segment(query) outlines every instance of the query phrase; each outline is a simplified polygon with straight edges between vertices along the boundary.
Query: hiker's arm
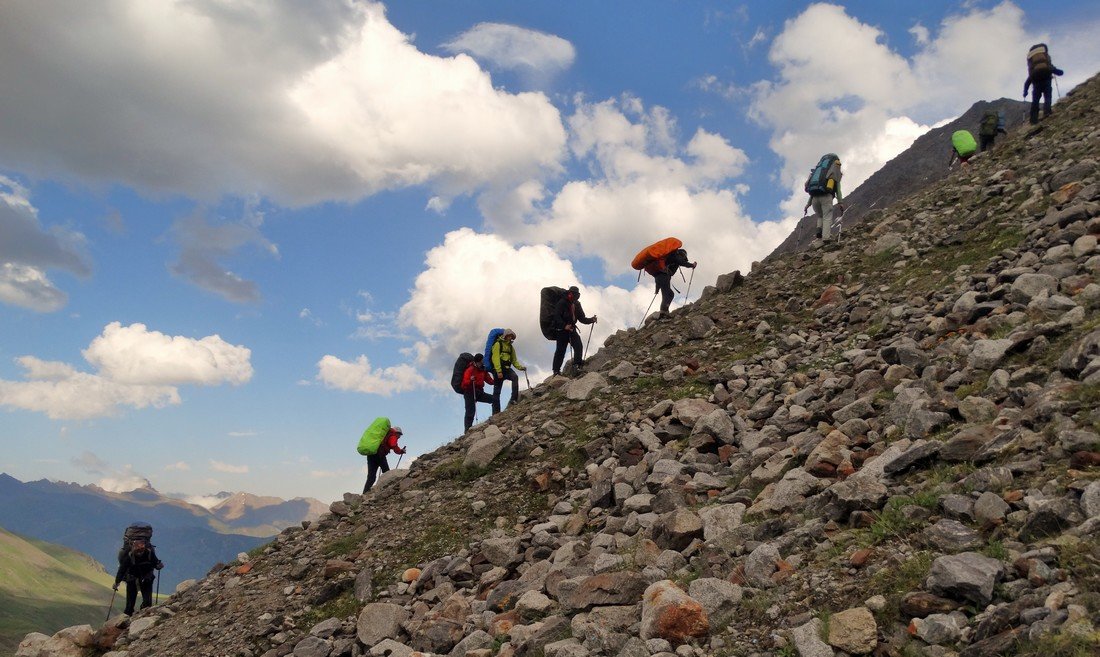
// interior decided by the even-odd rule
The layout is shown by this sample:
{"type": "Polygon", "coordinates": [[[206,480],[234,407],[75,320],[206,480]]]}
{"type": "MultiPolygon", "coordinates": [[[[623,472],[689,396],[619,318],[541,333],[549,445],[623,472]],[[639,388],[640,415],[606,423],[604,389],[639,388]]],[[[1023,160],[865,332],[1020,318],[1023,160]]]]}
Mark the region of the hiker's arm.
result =
{"type": "Polygon", "coordinates": [[[164,566],[163,562],[158,558],[156,554],[155,549],[150,548],[150,553],[151,561],[155,564],[154,567],[157,570],[161,570],[164,566]]]}
{"type": "Polygon", "coordinates": [[[843,202],[843,195],[841,189],[841,181],[837,178],[835,188],[835,197],[838,203],[843,202]]]}
{"type": "Polygon", "coordinates": [[[499,339],[493,343],[491,350],[491,366],[494,373],[500,373],[502,370],[500,355],[501,349],[501,343],[499,339]]]}
{"type": "Polygon", "coordinates": [[[518,354],[513,344],[512,351],[512,366],[516,369],[526,371],[526,366],[521,363],[518,358],[518,354]]]}
{"type": "Polygon", "coordinates": [[[125,577],[127,573],[128,567],[128,559],[122,559],[119,563],[119,567],[116,573],[113,589],[117,590],[118,585],[122,582],[125,577]]]}
{"type": "Polygon", "coordinates": [[[1025,81],[1025,83],[1023,93],[1023,97],[1027,97],[1031,85],[1031,81],[1030,74],[1025,81]]]}
{"type": "Polygon", "coordinates": [[[1064,75],[1064,71],[1058,68],[1054,67],[1053,70],[1053,75],[1060,76],[1064,75]]]}
{"type": "Polygon", "coordinates": [[[812,203],[812,197],[809,197],[807,201],[803,211],[803,215],[807,214],[810,207],[812,203]]]}

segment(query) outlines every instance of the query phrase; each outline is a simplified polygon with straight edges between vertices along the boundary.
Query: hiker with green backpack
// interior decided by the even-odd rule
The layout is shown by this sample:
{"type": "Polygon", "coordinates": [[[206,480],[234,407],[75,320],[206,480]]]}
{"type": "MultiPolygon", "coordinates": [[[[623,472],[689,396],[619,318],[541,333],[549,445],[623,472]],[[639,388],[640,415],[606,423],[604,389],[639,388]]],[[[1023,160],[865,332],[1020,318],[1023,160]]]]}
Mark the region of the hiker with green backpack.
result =
{"type": "Polygon", "coordinates": [[[1028,97],[1029,87],[1032,91],[1032,100],[1029,119],[1032,125],[1038,124],[1039,120],[1040,103],[1042,98],[1044,119],[1051,114],[1053,76],[1060,76],[1064,74],[1062,70],[1054,66],[1046,44],[1040,43],[1030,47],[1027,57],[1028,76],[1025,82],[1023,93],[1024,98],[1028,97]]]}
{"type": "Polygon", "coordinates": [[[389,418],[379,417],[374,420],[363,433],[356,450],[362,455],[367,456],[368,464],[368,476],[363,491],[364,496],[370,491],[378,477],[379,471],[383,474],[389,471],[387,456],[391,451],[403,456],[407,451],[398,445],[398,441],[403,432],[399,426],[391,426],[389,418]]]}
{"type": "Polygon", "coordinates": [[[838,208],[843,211],[843,197],[840,184],[842,176],[841,163],[838,156],[833,153],[828,153],[821,157],[818,163],[812,170],[804,186],[804,191],[810,195],[803,212],[808,211],[812,206],[817,219],[818,228],[816,237],[827,243],[832,240],[832,233],[834,210],[833,201],[835,197],[838,208]]]}
{"type": "Polygon", "coordinates": [[[952,149],[948,167],[952,167],[956,160],[959,161],[961,166],[966,166],[969,160],[978,150],[978,145],[972,134],[966,130],[956,130],[951,137],[952,149]]]}
{"type": "Polygon", "coordinates": [[[984,152],[988,149],[993,147],[995,140],[997,134],[1007,134],[1004,125],[1004,118],[1003,113],[991,109],[985,111],[982,116],[979,126],[979,151],[984,152]]]}

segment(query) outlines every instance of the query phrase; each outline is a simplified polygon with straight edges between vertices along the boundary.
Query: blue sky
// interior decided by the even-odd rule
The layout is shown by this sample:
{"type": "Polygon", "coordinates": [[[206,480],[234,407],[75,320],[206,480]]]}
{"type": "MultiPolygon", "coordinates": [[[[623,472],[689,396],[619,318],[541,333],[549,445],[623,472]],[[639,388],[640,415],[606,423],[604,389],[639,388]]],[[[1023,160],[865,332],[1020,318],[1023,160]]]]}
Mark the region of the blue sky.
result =
{"type": "Polygon", "coordinates": [[[361,486],[363,462],[353,449],[360,432],[378,414],[402,424],[412,457],[453,439],[461,426],[462,400],[445,386],[455,354],[481,348],[488,328],[514,327],[520,357],[532,364],[533,382],[545,376],[553,349],[536,328],[538,288],[579,283],[586,309],[601,316],[593,342],[637,321],[652,296],[651,282],[636,283],[628,261],[646,243],[676,234],[700,265],[692,291],[767,254],[790,230],[802,207],[801,178],[822,152],[835,151],[844,159],[848,191],[928,129],[983,99],[1020,96],[1027,46],[1046,39],[1067,89],[1100,69],[1100,6],[1063,1],[808,4],[792,2],[352,2],[114,0],[97,6],[62,1],[0,4],[0,378],[0,469],[24,480],[46,477],[125,489],[147,479],[160,490],[196,495],[224,490],[330,499],[361,486]]]}

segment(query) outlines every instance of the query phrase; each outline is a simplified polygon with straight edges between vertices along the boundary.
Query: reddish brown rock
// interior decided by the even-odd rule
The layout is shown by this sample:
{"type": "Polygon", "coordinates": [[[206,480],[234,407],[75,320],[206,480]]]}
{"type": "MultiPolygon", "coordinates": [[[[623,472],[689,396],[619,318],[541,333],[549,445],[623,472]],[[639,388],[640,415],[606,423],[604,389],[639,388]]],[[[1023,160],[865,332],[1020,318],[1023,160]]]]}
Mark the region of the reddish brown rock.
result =
{"type": "Polygon", "coordinates": [[[899,610],[903,617],[911,617],[924,618],[931,614],[936,613],[946,614],[958,608],[959,604],[951,600],[923,591],[909,592],[903,597],[899,605],[899,610]]]}
{"type": "Polygon", "coordinates": [[[405,570],[402,575],[402,582],[406,583],[410,583],[414,582],[418,580],[420,576],[422,571],[418,568],[413,567],[405,570]]]}
{"type": "Polygon", "coordinates": [[[342,560],[328,560],[325,564],[323,575],[326,579],[335,577],[344,573],[355,572],[359,570],[354,563],[342,560]]]}
{"type": "Polygon", "coordinates": [[[863,548],[853,553],[849,558],[849,562],[852,567],[861,568],[864,566],[873,554],[873,550],[867,548],[863,548]]]}
{"type": "Polygon", "coordinates": [[[645,639],[662,638],[675,645],[681,644],[693,639],[707,637],[710,628],[706,613],[701,604],[689,596],[673,582],[669,580],[663,580],[650,585],[645,591],[642,600],[641,636],[645,639]]]}
{"type": "Polygon", "coordinates": [[[1067,203],[1077,196],[1083,187],[1083,184],[1079,181],[1075,181],[1063,185],[1051,194],[1051,198],[1054,203],[1061,205],[1067,203]]]}
{"type": "Polygon", "coordinates": [[[1072,455],[1070,461],[1070,467],[1077,469],[1083,469],[1100,466],[1100,452],[1079,451],[1072,455]]]}
{"type": "Polygon", "coordinates": [[[839,303],[845,300],[845,295],[842,289],[836,285],[829,285],[822,293],[812,306],[815,309],[828,305],[839,303]]]}
{"type": "Polygon", "coordinates": [[[237,567],[235,571],[237,575],[244,575],[250,573],[254,565],[250,562],[249,563],[245,563],[237,567]]]}

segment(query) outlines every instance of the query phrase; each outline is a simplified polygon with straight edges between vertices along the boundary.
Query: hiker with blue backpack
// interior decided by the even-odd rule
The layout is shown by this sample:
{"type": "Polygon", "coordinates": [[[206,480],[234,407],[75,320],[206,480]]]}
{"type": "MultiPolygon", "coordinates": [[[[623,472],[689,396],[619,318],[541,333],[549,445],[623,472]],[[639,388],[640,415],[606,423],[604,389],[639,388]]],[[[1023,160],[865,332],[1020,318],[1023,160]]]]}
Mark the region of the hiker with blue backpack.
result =
{"type": "Polygon", "coordinates": [[[833,199],[837,202],[836,206],[842,213],[844,208],[841,187],[842,172],[839,157],[833,153],[828,153],[821,158],[804,185],[804,189],[809,196],[804,212],[812,207],[817,218],[817,238],[827,243],[831,241],[834,211],[833,199]]]}
{"type": "Polygon", "coordinates": [[[518,401],[519,397],[517,369],[523,371],[527,369],[519,360],[513,344],[517,334],[511,329],[492,329],[487,337],[486,349],[484,357],[489,363],[494,381],[492,405],[493,414],[499,413],[501,409],[500,399],[503,386],[505,381],[511,381],[511,394],[508,406],[518,401]]]}
{"type": "Polygon", "coordinates": [[[368,464],[368,476],[363,489],[363,495],[367,494],[373,486],[380,472],[383,474],[389,471],[387,456],[391,451],[403,456],[407,451],[398,445],[398,441],[403,432],[399,426],[392,426],[389,419],[385,417],[379,417],[374,420],[363,433],[356,450],[362,455],[367,456],[368,464]]]}

